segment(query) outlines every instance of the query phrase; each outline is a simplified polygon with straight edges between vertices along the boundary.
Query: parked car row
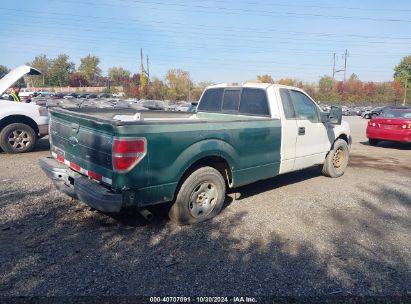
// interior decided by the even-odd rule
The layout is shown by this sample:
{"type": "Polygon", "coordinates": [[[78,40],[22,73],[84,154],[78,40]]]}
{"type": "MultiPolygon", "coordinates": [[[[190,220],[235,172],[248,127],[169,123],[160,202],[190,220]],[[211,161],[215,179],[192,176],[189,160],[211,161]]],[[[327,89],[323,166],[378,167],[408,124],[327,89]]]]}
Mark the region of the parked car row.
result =
{"type": "Polygon", "coordinates": [[[61,98],[39,97],[32,98],[32,103],[50,108],[51,107],[74,108],[131,108],[139,110],[153,110],[172,111],[195,112],[197,104],[197,102],[189,103],[182,103],[170,104],[162,100],[150,100],[140,99],[140,100],[131,98],[127,99],[113,98],[86,98],[78,96],[77,98],[61,98]]]}

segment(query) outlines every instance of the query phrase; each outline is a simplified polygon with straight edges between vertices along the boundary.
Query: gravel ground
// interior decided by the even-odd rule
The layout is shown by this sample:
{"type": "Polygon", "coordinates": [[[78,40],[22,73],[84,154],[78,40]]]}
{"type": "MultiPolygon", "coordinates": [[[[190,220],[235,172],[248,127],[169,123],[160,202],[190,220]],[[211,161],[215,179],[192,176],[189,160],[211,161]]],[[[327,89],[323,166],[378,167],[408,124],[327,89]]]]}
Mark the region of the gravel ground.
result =
{"type": "Polygon", "coordinates": [[[47,140],[42,140],[35,153],[16,155],[0,154],[0,296],[131,295],[202,295],[250,295],[314,296],[325,295],[375,295],[390,296],[411,294],[411,157],[411,146],[388,143],[373,148],[366,143],[365,132],[366,120],[355,117],[346,119],[351,123],[353,142],[350,165],[343,177],[336,179],[322,177],[319,167],[289,174],[240,188],[228,198],[226,207],[218,217],[210,221],[192,226],[178,227],[167,220],[165,208],[155,208],[156,219],[148,224],[134,209],[112,217],[102,214],[56,191],[38,166],[38,157],[49,155],[47,140]]]}

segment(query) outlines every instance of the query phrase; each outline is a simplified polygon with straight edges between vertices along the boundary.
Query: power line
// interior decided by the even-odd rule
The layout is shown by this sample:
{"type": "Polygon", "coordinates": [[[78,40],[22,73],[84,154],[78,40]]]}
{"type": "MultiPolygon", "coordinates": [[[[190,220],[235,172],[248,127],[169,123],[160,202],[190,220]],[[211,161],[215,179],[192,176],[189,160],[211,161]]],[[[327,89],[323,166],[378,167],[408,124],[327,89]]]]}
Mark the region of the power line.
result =
{"type": "MultiPolygon", "coordinates": [[[[217,35],[214,33],[209,34],[205,33],[189,31],[182,32],[177,30],[168,30],[165,32],[160,30],[144,29],[144,32],[151,32],[158,35],[166,35],[172,32],[174,36],[192,37],[196,38],[200,37],[209,37],[213,39],[222,41],[233,40],[240,43],[239,38],[244,38],[244,35],[222,34],[217,35]]],[[[316,44],[320,43],[331,44],[336,42],[345,44],[349,43],[354,46],[361,46],[376,45],[380,44],[385,46],[387,42],[385,41],[361,41],[361,43],[344,40],[326,39],[315,39],[316,44]]],[[[313,38],[283,37],[279,37],[271,35],[267,36],[259,36],[253,35],[253,37],[258,39],[251,39],[247,38],[247,42],[257,42],[266,43],[268,39],[275,39],[281,41],[290,41],[294,42],[299,41],[313,41],[313,38]]],[[[107,30],[101,31],[101,28],[97,29],[94,27],[85,27],[81,24],[81,28],[83,31],[99,33],[106,35],[107,33],[120,34],[135,34],[135,32],[130,26],[125,29],[125,31],[115,30],[107,30]]],[[[75,25],[64,25],[54,22],[47,22],[48,25],[57,25],[52,28],[55,29],[60,28],[62,29],[79,30],[75,25]]],[[[13,23],[2,21],[2,25],[21,26],[21,23],[13,23]]],[[[408,46],[403,42],[390,42],[390,45],[397,44],[401,46],[408,46]]],[[[42,25],[40,21],[36,20],[29,23],[33,25],[35,24],[42,25]]],[[[111,27],[111,23],[106,23],[104,24],[111,27]]],[[[409,45],[411,47],[411,40],[409,45]]]]}
{"type": "MultiPolygon", "coordinates": [[[[253,13],[259,16],[284,16],[296,18],[321,18],[333,20],[357,20],[381,22],[399,22],[410,23],[411,20],[397,19],[362,17],[358,17],[338,15],[321,14],[289,12],[267,11],[262,11],[250,9],[242,9],[231,7],[230,8],[201,5],[191,5],[176,3],[152,2],[148,3],[145,1],[139,1],[135,0],[134,3],[138,3],[144,5],[153,5],[158,10],[163,10],[170,11],[163,6],[188,8],[191,12],[195,11],[205,13],[216,13],[211,11],[211,12],[206,9],[218,10],[220,14],[222,11],[228,14],[241,15],[253,13]],[[193,10],[192,8],[196,8],[198,10],[193,10]]],[[[123,5],[104,3],[99,3],[98,6],[104,6],[134,8],[138,8],[137,6],[123,5]]],[[[79,4],[96,6],[98,4],[91,2],[84,1],[80,2],[76,2],[79,4]]],[[[60,0],[59,3],[73,3],[73,1],[68,1],[60,0]]],[[[185,12],[186,10],[172,8],[171,11],[181,11],[185,12]]]]}
{"type": "MultiPolygon", "coordinates": [[[[219,53],[249,54],[250,53],[268,54],[271,52],[276,52],[285,51],[289,53],[305,55],[310,51],[316,55],[320,53],[325,54],[329,54],[329,50],[306,49],[302,50],[297,48],[277,47],[272,48],[266,47],[262,48],[253,46],[249,48],[240,49],[236,47],[232,48],[228,48],[223,45],[217,48],[210,48],[206,45],[186,46],[186,44],[168,43],[158,43],[148,40],[136,38],[131,40],[134,42],[142,42],[146,45],[171,48],[170,47],[178,50],[180,47],[186,50],[196,50],[200,51],[209,50],[214,50],[219,53]]],[[[57,39],[59,44],[64,43],[70,48],[69,43],[73,41],[78,42],[98,43],[105,46],[106,37],[102,37],[102,40],[94,39],[89,39],[88,37],[76,36],[68,36],[67,34],[63,40],[61,34],[55,33],[43,34],[38,32],[22,31],[21,38],[33,38],[34,33],[36,38],[41,37],[47,38],[49,43],[53,39],[57,39]]],[[[130,46],[130,40],[128,39],[123,40],[115,39],[112,41],[116,41],[115,45],[125,45],[130,46]]],[[[364,55],[368,56],[374,54],[387,54],[382,52],[376,53],[368,52],[364,55]]],[[[184,58],[188,59],[192,57],[184,55],[184,58]]],[[[44,48],[44,44],[39,44],[39,46],[44,48]]],[[[170,57],[174,56],[168,54],[165,56],[170,57]]],[[[210,60],[216,60],[216,58],[210,58],[210,60]]],[[[117,50],[115,54],[119,54],[117,50]]],[[[18,30],[13,32],[19,32],[18,30]]]]}
{"type": "MultiPolygon", "coordinates": [[[[411,10],[407,9],[403,9],[381,8],[366,8],[354,7],[334,6],[312,5],[301,5],[301,4],[297,7],[304,8],[311,8],[332,9],[344,9],[348,10],[371,11],[385,11],[402,12],[406,12],[411,11],[411,10]]],[[[290,3],[264,3],[264,5],[266,5],[276,7],[276,6],[283,7],[290,7],[290,3]]],[[[261,3],[259,2],[240,2],[244,5],[261,5],[261,3]]],[[[227,5],[228,0],[214,0],[213,2],[221,3],[227,5]]],[[[127,0],[119,0],[117,1],[127,2],[127,0]]],[[[237,3],[236,0],[234,3],[238,4],[237,3]]],[[[211,1],[208,1],[209,4],[211,1]]]]}
{"type": "MultiPolygon", "coordinates": [[[[215,30],[228,31],[229,33],[236,32],[242,33],[246,32],[254,34],[257,33],[269,33],[276,32],[284,34],[295,34],[312,35],[330,37],[339,37],[343,36],[355,38],[387,39],[402,40],[411,40],[411,37],[403,37],[381,36],[370,35],[348,34],[342,34],[318,32],[292,31],[280,31],[277,29],[271,29],[261,30],[261,28],[243,27],[233,27],[222,25],[211,25],[171,22],[166,22],[154,20],[149,21],[155,24],[161,24],[165,25],[167,30],[170,30],[170,25],[188,27],[198,27],[208,29],[215,31],[215,30]]],[[[7,13],[4,17],[11,15],[20,16],[27,18],[31,17],[38,21],[38,16],[41,14],[56,16],[57,14],[61,18],[56,18],[50,17],[47,19],[62,20],[62,17],[77,18],[81,18],[80,22],[84,22],[84,19],[88,19],[105,20],[98,23],[113,25],[113,24],[119,24],[124,25],[127,27],[131,26],[129,22],[115,22],[107,20],[125,20],[111,17],[99,17],[88,15],[69,14],[58,12],[49,12],[30,10],[19,9],[3,8],[0,7],[0,10],[28,12],[35,15],[35,17],[12,13],[7,13]]],[[[139,22],[142,20],[136,19],[128,19],[132,22],[139,22]]],[[[72,23],[73,19],[64,19],[72,23]]]]}

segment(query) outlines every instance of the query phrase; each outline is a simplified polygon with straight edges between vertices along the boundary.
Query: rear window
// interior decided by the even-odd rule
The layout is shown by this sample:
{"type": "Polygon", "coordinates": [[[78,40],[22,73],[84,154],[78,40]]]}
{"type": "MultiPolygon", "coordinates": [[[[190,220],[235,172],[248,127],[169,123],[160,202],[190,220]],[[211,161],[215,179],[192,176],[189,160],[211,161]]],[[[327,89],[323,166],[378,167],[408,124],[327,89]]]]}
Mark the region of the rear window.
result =
{"type": "Polygon", "coordinates": [[[225,90],[224,93],[223,101],[223,105],[222,107],[223,111],[233,111],[238,112],[240,100],[240,90],[225,90]]]}
{"type": "Polygon", "coordinates": [[[270,114],[266,92],[262,89],[244,88],[216,88],[206,90],[198,106],[198,111],[211,112],[220,112],[234,114],[252,115],[261,116],[269,116],[270,114]]]}
{"type": "Polygon", "coordinates": [[[211,112],[220,112],[221,110],[222,98],[224,90],[223,88],[217,88],[213,89],[209,89],[205,91],[202,97],[198,107],[198,111],[211,112]]]}
{"type": "Polygon", "coordinates": [[[407,119],[411,119],[411,109],[385,109],[380,115],[380,117],[387,118],[407,119]]]}
{"type": "Polygon", "coordinates": [[[254,115],[269,116],[269,112],[267,96],[265,90],[260,89],[244,88],[242,91],[240,103],[239,112],[242,114],[254,115]]]}

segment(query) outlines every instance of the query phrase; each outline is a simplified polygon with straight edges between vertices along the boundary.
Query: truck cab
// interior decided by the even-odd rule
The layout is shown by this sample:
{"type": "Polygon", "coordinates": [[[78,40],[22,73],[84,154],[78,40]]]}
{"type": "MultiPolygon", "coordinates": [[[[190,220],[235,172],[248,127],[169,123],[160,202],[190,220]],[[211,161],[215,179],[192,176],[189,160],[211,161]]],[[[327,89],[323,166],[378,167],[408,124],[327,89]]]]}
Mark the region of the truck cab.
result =
{"type": "Polygon", "coordinates": [[[247,83],[242,86],[234,86],[226,84],[221,84],[208,87],[204,93],[197,108],[198,112],[247,115],[258,117],[268,117],[281,120],[281,162],[279,175],[324,163],[325,157],[337,139],[341,139],[351,144],[349,123],[341,120],[340,108],[332,108],[332,113],[324,112],[310,96],[299,88],[277,84],[253,83],[247,83]],[[253,99],[248,103],[247,108],[241,106],[241,100],[253,99]],[[221,102],[217,104],[215,100],[208,100],[211,95],[216,95],[221,102]]]}

